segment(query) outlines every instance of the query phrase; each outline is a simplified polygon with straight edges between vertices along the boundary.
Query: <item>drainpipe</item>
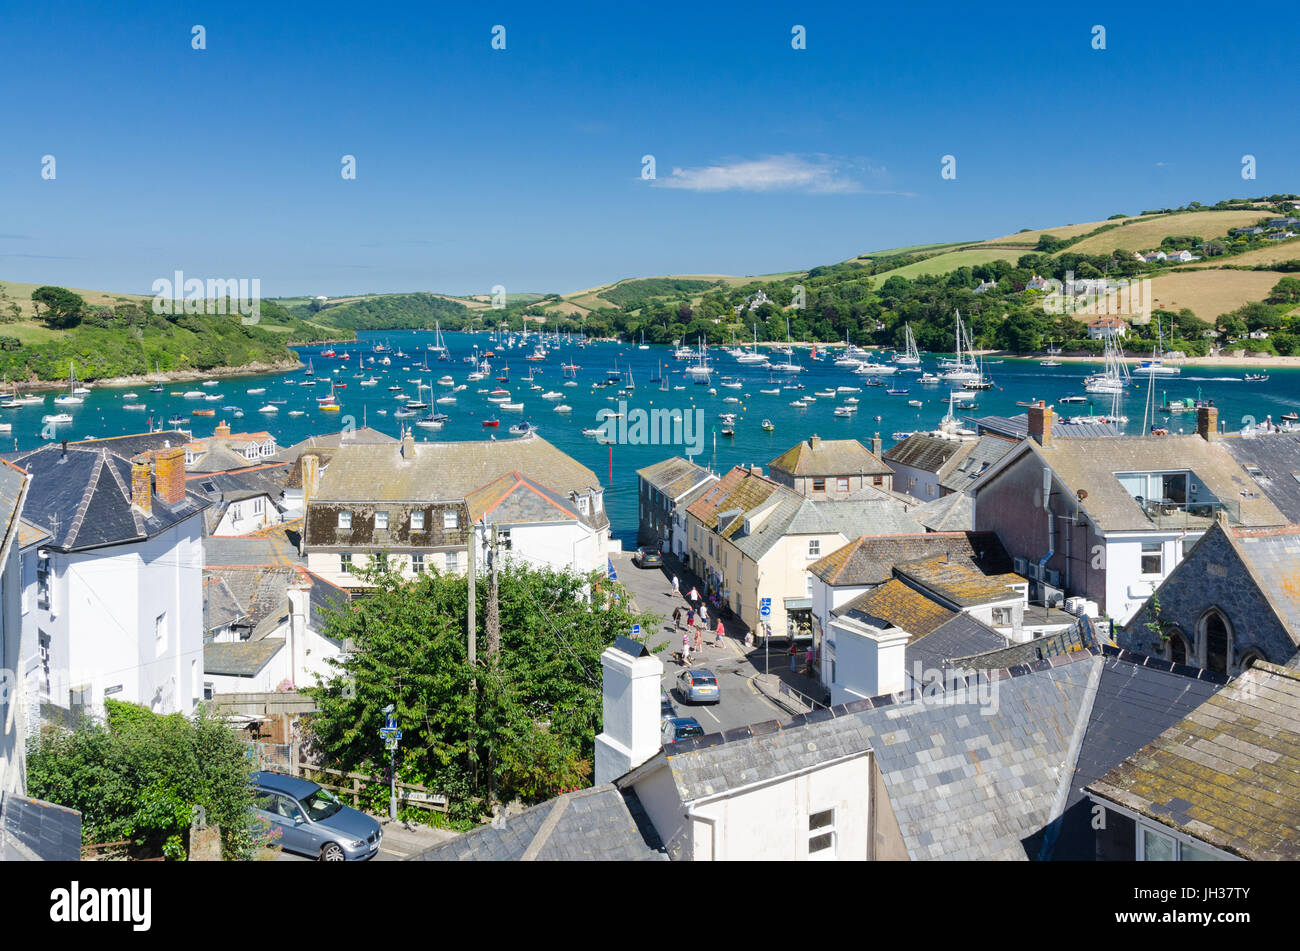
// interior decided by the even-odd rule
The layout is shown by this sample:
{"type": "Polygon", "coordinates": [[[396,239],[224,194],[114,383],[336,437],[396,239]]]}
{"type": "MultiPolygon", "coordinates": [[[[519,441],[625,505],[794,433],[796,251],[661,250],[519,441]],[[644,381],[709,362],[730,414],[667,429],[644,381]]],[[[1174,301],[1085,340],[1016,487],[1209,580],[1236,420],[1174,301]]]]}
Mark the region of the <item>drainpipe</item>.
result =
{"type": "MultiPolygon", "coordinates": [[[[1055,553],[1055,518],[1050,506],[1050,497],[1052,477],[1050,468],[1044,467],[1043,472],[1043,507],[1047,515],[1047,531],[1048,551],[1039,562],[1040,572],[1040,593],[1041,591],[1041,583],[1045,583],[1045,575],[1046,565],[1055,553]]],[[[1044,605],[1046,605],[1046,598],[1044,597],[1044,605]]]]}
{"type": "Polygon", "coordinates": [[[688,826],[692,848],[692,860],[695,860],[694,826],[695,819],[704,823],[709,827],[710,847],[710,861],[720,861],[717,852],[716,820],[700,814],[696,812],[694,803],[688,805],[685,815],[688,821],[688,826]]]}

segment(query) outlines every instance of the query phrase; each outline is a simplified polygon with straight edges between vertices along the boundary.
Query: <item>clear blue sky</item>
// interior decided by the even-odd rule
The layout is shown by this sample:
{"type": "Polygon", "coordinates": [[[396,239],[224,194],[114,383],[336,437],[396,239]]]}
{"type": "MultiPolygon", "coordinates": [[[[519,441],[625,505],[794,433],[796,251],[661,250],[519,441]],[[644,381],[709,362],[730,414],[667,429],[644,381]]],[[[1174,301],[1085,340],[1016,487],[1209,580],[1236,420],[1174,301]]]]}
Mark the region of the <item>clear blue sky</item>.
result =
{"type": "Polygon", "coordinates": [[[408,290],[565,292],[629,276],[707,272],[752,274],[808,267],[887,247],[990,236],[1194,201],[1300,190],[1296,76],[1300,5],[1290,4],[1034,4],[1031,12],[990,4],[733,4],[564,4],[554,13],[533,4],[179,4],[10,4],[0,42],[0,278],[139,292],[178,269],[197,277],[259,277],[264,296],[408,290]],[[940,179],[940,157],[957,156],[957,180],[940,179]],[[1258,179],[1240,178],[1244,153],[1258,157],[1258,179]],[[794,24],[806,26],[807,50],[790,49],[794,24]],[[191,50],[192,25],[205,26],[207,50],[191,50]],[[1091,49],[1092,25],[1105,25],[1107,50],[1091,49]],[[41,180],[41,157],[55,155],[57,179],[41,180]],[[644,154],[655,155],[657,180],[640,179],[644,154]],[[356,181],[339,176],[344,154],[356,156],[356,181]],[[489,46],[495,24],[506,26],[506,50],[489,46]]]}

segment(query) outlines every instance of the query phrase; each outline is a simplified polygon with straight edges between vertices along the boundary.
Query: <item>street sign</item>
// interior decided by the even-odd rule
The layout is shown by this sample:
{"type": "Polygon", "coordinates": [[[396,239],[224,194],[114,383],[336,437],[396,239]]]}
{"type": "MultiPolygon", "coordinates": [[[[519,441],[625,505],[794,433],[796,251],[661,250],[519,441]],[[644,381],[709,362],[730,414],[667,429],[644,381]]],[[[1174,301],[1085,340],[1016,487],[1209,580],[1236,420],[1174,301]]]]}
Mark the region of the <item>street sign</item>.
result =
{"type": "Polygon", "coordinates": [[[390,714],[386,718],[383,730],[393,730],[397,728],[396,718],[394,714],[390,714]]]}
{"type": "Polygon", "coordinates": [[[767,617],[771,616],[771,598],[760,598],[760,615],[763,617],[767,617]]]}
{"type": "Polygon", "coordinates": [[[641,636],[642,630],[641,625],[638,623],[632,625],[631,633],[633,637],[641,636]]]}

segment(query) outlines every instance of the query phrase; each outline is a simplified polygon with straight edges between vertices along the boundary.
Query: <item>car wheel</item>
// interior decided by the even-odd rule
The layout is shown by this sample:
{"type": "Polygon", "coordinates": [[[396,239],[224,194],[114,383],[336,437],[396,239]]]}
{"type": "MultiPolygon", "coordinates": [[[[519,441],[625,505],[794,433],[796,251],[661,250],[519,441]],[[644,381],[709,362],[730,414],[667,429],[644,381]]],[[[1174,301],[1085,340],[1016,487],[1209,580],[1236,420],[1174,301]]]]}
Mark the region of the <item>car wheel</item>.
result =
{"type": "Polygon", "coordinates": [[[341,862],[346,860],[346,856],[341,846],[336,843],[332,842],[326,844],[322,849],[320,855],[320,860],[328,862],[334,861],[341,862]]]}

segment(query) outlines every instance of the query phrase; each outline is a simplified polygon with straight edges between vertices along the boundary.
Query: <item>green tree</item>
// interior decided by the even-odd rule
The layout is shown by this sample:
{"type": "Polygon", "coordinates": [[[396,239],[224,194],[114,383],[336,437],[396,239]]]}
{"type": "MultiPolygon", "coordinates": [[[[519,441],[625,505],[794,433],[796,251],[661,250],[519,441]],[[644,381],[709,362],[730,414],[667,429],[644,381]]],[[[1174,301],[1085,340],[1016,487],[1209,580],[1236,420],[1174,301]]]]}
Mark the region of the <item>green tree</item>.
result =
{"type": "Polygon", "coordinates": [[[1292,304],[1300,302],[1300,279],[1287,277],[1278,281],[1271,291],[1266,301],[1271,304],[1292,304]]]}
{"type": "Polygon", "coordinates": [[[58,329],[73,327],[80,322],[85,303],[80,296],[65,288],[54,286],[42,286],[33,291],[32,298],[37,315],[50,327],[58,329]],[[45,308],[44,315],[40,309],[43,304],[45,308]]]}
{"type": "Polygon", "coordinates": [[[106,700],[107,723],[87,721],[70,731],[47,725],[28,757],[28,790],[32,796],[81,811],[84,841],[91,843],[129,839],[146,852],[181,859],[185,854],[185,838],[199,807],[207,824],[220,826],[224,858],[238,860],[251,858],[259,842],[258,830],[251,816],[250,762],[243,743],[222,721],[212,718],[201,708],[191,719],[181,715],[159,716],[139,706],[106,700]]]}
{"type": "Polygon", "coordinates": [[[477,664],[467,663],[467,585],[463,578],[428,572],[411,582],[391,573],[371,573],[372,589],[349,609],[331,614],[325,632],[332,638],[350,639],[355,649],[336,665],[338,675],[312,692],[320,711],[312,716],[309,728],[333,766],[370,773],[387,762],[377,730],[385,704],[395,703],[397,720],[404,732],[402,778],[438,789],[450,797],[453,818],[474,818],[495,782],[497,799],[538,801],[589,781],[594,757],[594,738],[601,730],[601,652],[620,634],[649,619],[629,613],[621,587],[606,580],[509,563],[499,576],[500,652],[490,657],[485,627],[489,586],[484,578],[478,585],[477,664]]]}

